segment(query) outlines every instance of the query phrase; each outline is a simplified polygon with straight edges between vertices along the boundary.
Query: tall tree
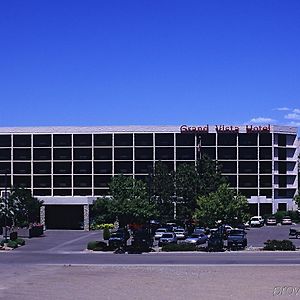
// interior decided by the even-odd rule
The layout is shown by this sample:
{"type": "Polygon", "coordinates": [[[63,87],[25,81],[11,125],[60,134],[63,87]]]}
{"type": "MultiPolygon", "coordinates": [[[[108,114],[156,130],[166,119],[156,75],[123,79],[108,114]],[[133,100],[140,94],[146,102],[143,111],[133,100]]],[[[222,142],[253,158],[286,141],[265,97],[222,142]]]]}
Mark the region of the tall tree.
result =
{"type": "Polygon", "coordinates": [[[246,197],[239,194],[234,190],[229,188],[228,184],[223,184],[214,192],[212,192],[208,195],[200,196],[197,200],[197,207],[195,211],[194,218],[199,221],[200,224],[207,226],[215,226],[217,221],[221,220],[230,224],[237,222],[242,222],[246,221],[249,217],[248,212],[248,203],[246,197]]]}

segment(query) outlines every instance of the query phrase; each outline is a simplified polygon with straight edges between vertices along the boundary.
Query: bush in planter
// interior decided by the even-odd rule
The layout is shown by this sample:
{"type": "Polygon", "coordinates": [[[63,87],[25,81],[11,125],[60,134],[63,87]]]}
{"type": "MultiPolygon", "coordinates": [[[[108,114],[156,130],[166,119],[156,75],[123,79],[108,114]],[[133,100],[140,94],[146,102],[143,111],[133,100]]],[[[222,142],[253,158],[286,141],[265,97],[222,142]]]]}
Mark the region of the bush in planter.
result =
{"type": "Polygon", "coordinates": [[[21,238],[18,238],[14,241],[20,246],[26,245],[25,244],[25,240],[21,238]]]}
{"type": "Polygon", "coordinates": [[[296,247],[295,246],[291,241],[287,240],[268,240],[264,243],[265,245],[263,249],[263,250],[276,251],[295,251],[296,247]]]}
{"type": "Polygon", "coordinates": [[[196,245],[192,244],[187,244],[181,243],[183,244],[169,244],[163,245],[162,250],[163,251],[167,252],[176,251],[196,251],[197,249],[196,245]]]}
{"type": "Polygon", "coordinates": [[[109,250],[107,244],[105,242],[101,241],[90,241],[87,246],[88,251],[89,250],[98,251],[104,251],[109,250]]]}

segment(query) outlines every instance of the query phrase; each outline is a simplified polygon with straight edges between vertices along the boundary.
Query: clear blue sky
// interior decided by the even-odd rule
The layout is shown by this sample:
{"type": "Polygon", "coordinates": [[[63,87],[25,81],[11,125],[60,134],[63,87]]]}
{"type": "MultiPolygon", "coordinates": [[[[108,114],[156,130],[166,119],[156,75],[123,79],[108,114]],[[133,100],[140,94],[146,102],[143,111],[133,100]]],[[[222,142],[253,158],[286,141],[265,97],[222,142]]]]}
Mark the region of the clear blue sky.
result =
{"type": "Polygon", "coordinates": [[[0,126],[85,125],[127,125],[131,124],[168,125],[191,124],[222,124],[267,123],[300,125],[300,0],[205,0],[147,0],[126,1],[122,0],[47,0],[16,0],[0,2],[0,95],[1,107],[0,126]]]}

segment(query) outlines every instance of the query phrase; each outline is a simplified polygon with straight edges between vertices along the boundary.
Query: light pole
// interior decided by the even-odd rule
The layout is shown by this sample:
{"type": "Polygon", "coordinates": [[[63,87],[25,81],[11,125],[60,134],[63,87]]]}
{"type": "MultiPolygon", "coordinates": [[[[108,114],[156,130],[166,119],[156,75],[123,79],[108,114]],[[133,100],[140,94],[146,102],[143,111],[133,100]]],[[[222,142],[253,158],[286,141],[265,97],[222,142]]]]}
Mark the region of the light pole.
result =
{"type": "Polygon", "coordinates": [[[4,241],[7,242],[7,209],[8,211],[7,206],[7,171],[5,171],[5,182],[4,199],[4,227],[5,225],[4,232],[4,241]]]}

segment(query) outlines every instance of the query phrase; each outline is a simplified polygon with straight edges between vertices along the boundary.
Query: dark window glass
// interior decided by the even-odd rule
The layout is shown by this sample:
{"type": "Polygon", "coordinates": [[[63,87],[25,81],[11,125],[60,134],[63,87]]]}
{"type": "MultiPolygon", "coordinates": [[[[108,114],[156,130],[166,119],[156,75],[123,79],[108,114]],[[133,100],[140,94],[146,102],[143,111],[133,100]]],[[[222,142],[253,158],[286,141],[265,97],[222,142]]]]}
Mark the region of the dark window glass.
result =
{"type": "Polygon", "coordinates": [[[139,180],[142,181],[147,184],[149,183],[149,176],[147,175],[135,175],[135,180],[139,180]]]}
{"type": "Polygon", "coordinates": [[[56,187],[71,187],[71,176],[59,176],[55,175],[53,178],[53,186],[56,187]]]}
{"type": "Polygon", "coordinates": [[[149,134],[135,134],[135,145],[138,146],[152,146],[153,144],[153,134],[151,133],[149,134]]]}
{"type": "Polygon", "coordinates": [[[0,135],[0,147],[11,147],[11,136],[9,135],[0,135]]]}
{"type": "Polygon", "coordinates": [[[53,165],[54,174],[71,174],[71,170],[72,164],[71,162],[54,162],[53,165]]]}
{"type": "Polygon", "coordinates": [[[271,146],[272,144],[272,134],[270,133],[260,133],[259,136],[259,144],[262,146],[271,146]]]}
{"type": "MultiPolygon", "coordinates": [[[[251,198],[251,196],[257,196],[258,194],[258,190],[256,189],[239,189],[239,193],[241,194],[247,198],[251,198]]],[[[254,214],[257,215],[257,214],[258,213],[254,214]]],[[[257,206],[256,203],[255,205],[257,206]]]]}
{"type": "Polygon", "coordinates": [[[51,186],[51,176],[34,176],[33,178],[33,182],[34,188],[39,187],[46,187],[50,188],[51,186]]]}
{"type": "Polygon", "coordinates": [[[195,146],[195,135],[193,134],[187,134],[177,133],[176,136],[176,145],[179,146],[195,146]]]}
{"type": "Polygon", "coordinates": [[[135,148],[135,159],[138,160],[153,160],[153,148],[135,148]]]}
{"type": "Polygon", "coordinates": [[[51,149],[49,148],[40,148],[42,149],[35,148],[37,149],[33,149],[33,154],[34,160],[51,160],[51,149]]]}
{"type": "Polygon", "coordinates": [[[95,148],[94,151],[94,159],[97,160],[112,160],[112,149],[110,148],[95,148]]]}
{"type": "Polygon", "coordinates": [[[51,196],[51,189],[34,189],[33,191],[33,195],[36,196],[51,196]]]}
{"type": "Polygon", "coordinates": [[[240,146],[257,146],[257,133],[240,133],[238,137],[238,141],[240,146]]]}
{"type": "Polygon", "coordinates": [[[218,133],[218,145],[227,146],[235,146],[237,143],[237,134],[235,133],[218,133]]]}
{"type": "Polygon", "coordinates": [[[258,163],[256,162],[245,162],[241,161],[240,163],[239,161],[239,173],[258,173],[258,163]]]}
{"type": "Polygon", "coordinates": [[[111,176],[107,176],[104,175],[100,176],[94,176],[94,186],[97,187],[108,187],[110,182],[111,182],[112,178],[111,176]]]}
{"type": "MultiPolygon", "coordinates": [[[[278,211],[287,211],[287,203],[278,203],[278,211]]],[[[285,196],[285,192],[284,190],[284,194],[285,196]]]]}
{"type": "Polygon", "coordinates": [[[73,173],[78,174],[88,174],[92,173],[92,163],[90,162],[74,162],[73,167],[73,173]]]}
{"type": "Polygon", "coordinates": [[[33,137],[33,141],[34,147],[51,147],[51,135],[34,135],[33,137]]]}
{"type": "Polygon", "coordinates": [[[54,146],[60,146],[58,147],[67,146],[71,146],[72,144],[71,134],[55,134],[53,137],[53,142],[54,146]]]}
{"type": "Polygon", "coordinates": [[[14,135],[13,138],[13,146],[16,147],[31,147],[31,135],[14,135]]]}
{"type": "Polygon", "coordinates": [[[72,158],[71,153],[71,149],[69,148],[57,148],[53,150],[54,161],[55,160],[71,160],[72,158]]]}
{"type": "Polygon", "coordinates": [[[94,189],[94,195],[97,196],[104,196],[109,195],[109,189],[94,189]]]}
{"type": "Polygon", "coordinates": [[[215,146],[216,144],[216,134],[210,133],[212,134],[208,133],[207,134],[203,134],[199,135],[197,143],[197,145],[206,146],[215,146]]]}
{"type": "Polygon", "coordinates": [[[287,164],[284,162],[278,162],[278,170],[279,174],[286,174],[287,172],[287,164]]]}
{"type": "Polygon", "coordinates": [[[200,149],[198,150],[197,151],[197,158],[204,157],[202,156],[207,156],[212,159],[216,159],[216,148],[212,147],[202,147],[197,149],[200,149]]]}
{"type": "Polygon", "coordinates": [[[91,187],[92,183],[92,177],[90,176],[82,175],[78,175],[73,177],[74,179],[74,187],[91,187]]]}
{"type": "Polygon", "coordinates": [[[11,172],[11,163],[9,162],[1,162],[0,165],[0,174],[10,174],[11,172]]]}
{"type": "Polygon", "coordinates": [[[90,189],[74,189],[74,196],[91,196],[92,194],[92,190],[90,189]]]}
{"type": "Polygon", "coordinates": [[[286,160],[287,154],[286,148],[278,148],[278,159],[281,160],[286,160]]]}
{"type": "Polygon", "coordinates": [[[239,159],[251,160],[252,159],[256,160],[257,158],[257,150],[259,150],[255,147],[249,147],[245,148],[239,148],[239,159]]]}
{"type": "Polygon", "coordinates": [[[260,173],[272,173],[272,164],[271,160],[270,162],[268,161],[264,161],[266,162],[262,162],[258,163],[260,164],[260,173]]]}
{"type": "Polygon", "coordinates": [[[112,162],[94,162],[94,173],[97,174],[112,174],[112,162]]]}
{"type": "Polygon", "coordinates": [[[51,163],[49,162],[34,162],[33,165],[33,173],[36,174],[51,174],[51,163]]]}
{"type": "Polygon", "coordinates": [[[279,176],[279,187],[287,187],[287,177],[285,176],[279,176]]]}
{"type": "Polygon", "coordinates": [[[258,177],[255,175],[243,175],[239,176],[239,186],[242,187],[257,187],[258,185],[258,177]]]}
{"type": "Polygon", "coordinates": [[[30,188],[31,186],[31,176],[13,176],[13,184],[15,187],[19,187],[30,188]]]}
{"type": "Polygon", "coordinates": [[[90,148],[75,148],[77,149],[73,149],[74,156],[73,159],[76,160],[91,160],[92,158],[92,149],[90,148]]]}
{"type": "Polygon", "coordinates": [[[117,146],[132,146],[133,144],[133,134],[115,134],[114,137],[114,145],[117,146]]]}
{"type": "Polygon", "coordinates": [[[260,178],[260,187],[272,187],[272,176],[270,175],[261,175],[260,178]]]}
{"type": "Polygon", "coordinates": [[[29,162],[24,163],[22,162],[23,163],[14,162],[13,167],[14,174],[31,174],[31,163],[29,162]]]}
{"type": "Polygon", "coordinates": [[[237,176],[235,175],[227,175],[226,177],[230,186],[232,187],[236,187],[237,185],[237,176]]]}
{"type": "Polygon", "coordinates": [[[72,190],[70,189],[54,189],[53,191],[53,195],[56,196],[71,196],[72,194],[72,190]]]}
{"type": "Polygon", "coordinates": [[[11,160],[11,149],[0,149],[0,160],[11,160]]]}
{"type": "Polygon", "coordinates": [[[74,134],[73,137],[73,145],[76,146],[91,146],[92,144],[92,135],[88,134],[74,134]]]}
{"type": "Polygon", "coordinates": [[[115,169],[115,173],[118,174],[129,174],[133,173],[133,163],[131,162],[115,162],[114,169],[115,169]]]}
{"type": "Polygon", "coordinates": [[[282,134],[278,134],[278,146],[286,146],[286,135],[282,134]]]}
{"type": "Polygon", "coordinates": [[[114,151],[114,159],[117,160],[132,160],[133,158],[133,149],[131,148],[115,148],[114,151]]]}
{"type": "MultiPolygon", "coordinates": [[[[166,166],[169,172],[175,171],[174,170],[174,162],[170,161],[162,161],[164,162],[159,162],[161,163],[165,166],[166,166]]],[[[155,161],[155,166],[158,162],[159,161],[155,161]]]]}
{"type": "Polygon", "coordinates": [[[177,161],[176,164],[176,168],[178,171],[178,168],[182,165],[195,166],[195,162],[193,161],[177,161]]]}
{"type": "Polygon", "coordinates": [[[268,198],[272,198],[272,189],[260,189],[260,196],[266,196],[268,198]]]}
{"type": "Polygon", "coordinates": [[[14,160],[31,160],[31,149],[13,149],[13,156],[14,160]]]}
{"type": "Polygon", "coordinates": [[[272,158],[272,148],[260,148],[259,151],[259,156],[261,160],[266,159],[267,159],[271,160],[272,158]]]}
{"type": "Polygon", "coordinates": [[[11,176],[7,175],[9,176],[0,176],[0,187],[8,187],[12,185],[11,182],[11,176]]]}
{"type": "Polygon", "coordinates": [[[235,162],[223,161],[219,161],[219,164],[221,168],[221,172],[224,173],[236,173],[237,171],[237,163],[235,162]]]}
{"type": "Polygon", "coordinates": [[[139,161],[140,162],[135,162],[135,173],[138,174],[140,173],[145,174],[149,174],[147,173],[152,172],[153,167],[153,163],[151,161],[147,162],[139,161]]]}
{"type": "Polygon", "coordinates": [[[94,145],[97,146],[112,146],[112,134],[95,134],[94,137],[94,145]]]}
{"type": "Polygon", "coordinates": [[[237,158],[236,149],[237,148],[223,148],[219,147],[218,150],[218,159],[235,159],[237,158]]]}
{"type": "Polygon", "coordinates": [[[173,160],[174,158],[174,148],[170,147],[166,148],[162,148],[156,147],[155,150],[155,156],[156,160],[173,160]]]}
{"type": "Polygon", "coordinates": [[[176,156],[177,160],[194,160],[195,158],[195,148],[183,148],[177,147],[176,150],[176,156]]]}
{"type": "Polygon", "coordinates": [[[173,146],[174,144],[174,134],[168,133],[156,133],[155,136],[155,145],[158,146],[173,146]]]}

